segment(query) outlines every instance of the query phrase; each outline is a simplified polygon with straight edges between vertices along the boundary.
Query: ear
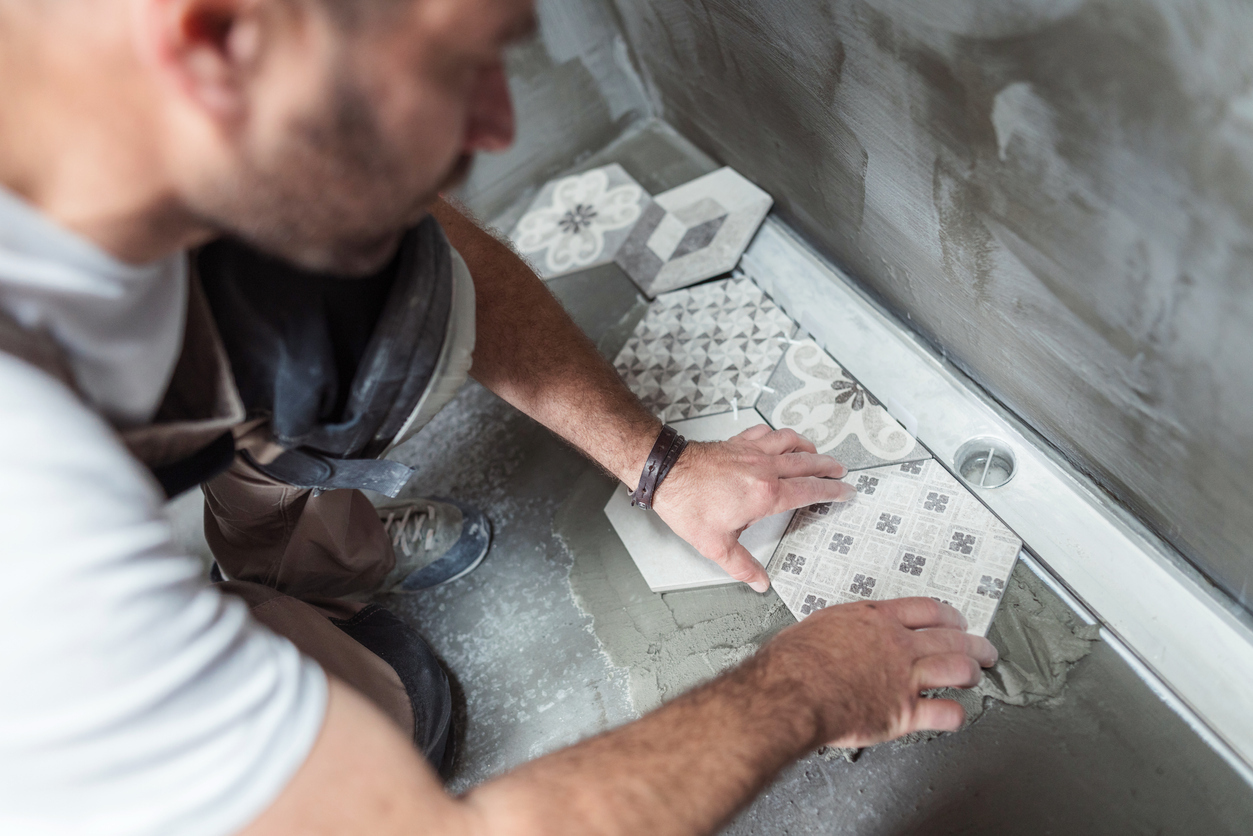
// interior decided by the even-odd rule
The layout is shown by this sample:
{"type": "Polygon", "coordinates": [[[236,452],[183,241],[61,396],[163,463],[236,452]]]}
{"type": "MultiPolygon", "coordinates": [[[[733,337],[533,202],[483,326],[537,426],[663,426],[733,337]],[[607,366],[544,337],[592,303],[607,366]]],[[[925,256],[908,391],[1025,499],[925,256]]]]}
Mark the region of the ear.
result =
{"type": "Polygon", "coordinates": [[[144,51],[167,78],[214,118],[234,122],[243,117],[247,109],[249,80],[258,64],[261,50],[264,0],[138,0],[142,19],[139,29],[144,51]]]}

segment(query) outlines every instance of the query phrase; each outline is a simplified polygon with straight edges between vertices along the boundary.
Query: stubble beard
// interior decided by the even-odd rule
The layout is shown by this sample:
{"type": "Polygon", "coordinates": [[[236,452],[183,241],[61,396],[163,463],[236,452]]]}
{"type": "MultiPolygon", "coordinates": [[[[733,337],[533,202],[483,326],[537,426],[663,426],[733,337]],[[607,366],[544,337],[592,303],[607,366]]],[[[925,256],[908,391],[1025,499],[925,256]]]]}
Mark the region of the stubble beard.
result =
{"type": "Polygon", "coordinates": [[[466,179],[473,157],[463,154],[434,186],[414,187],[414,170],[385,140],[367,96],[345,82],[335,85],[328,110],[317,116],[305,117],[294,123],[285,149],[264,162],[247,155],[237,179],[214,190],[211,207],[200,213],[212,227],[310,271],[349,276],[370,275],[391,261],[406,231],[421,220],[438,195],[466,179]]]}

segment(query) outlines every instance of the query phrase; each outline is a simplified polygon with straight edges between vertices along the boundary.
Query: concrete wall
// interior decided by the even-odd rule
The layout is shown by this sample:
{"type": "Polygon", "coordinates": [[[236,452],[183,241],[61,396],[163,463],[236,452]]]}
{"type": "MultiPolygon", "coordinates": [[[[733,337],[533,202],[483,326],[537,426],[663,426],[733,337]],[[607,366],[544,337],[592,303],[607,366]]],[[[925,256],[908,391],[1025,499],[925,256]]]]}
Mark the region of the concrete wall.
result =
{"type": "Polygon", "coordinates": [[[518,119],[517,141],[507,153],[481,156],[459,194],[481,218],[494,219],[512,203],[528,199],[539,185],[602,147],[648,116],[650,108],[643,86],[628,57],[628,50],[611,0],[538,0],[537,8],[541,23],[539,38],[513,50],[508,59],[510,82],[518,119]]]}
{"type": "Polygon", "coordinates": [[[1247,606],[1253,593],[1253,314],[1253,3],[1195,0],[614,0],[655,108],[687,138],[771,191],[783,216],[1191,558],[1247,606]]]}

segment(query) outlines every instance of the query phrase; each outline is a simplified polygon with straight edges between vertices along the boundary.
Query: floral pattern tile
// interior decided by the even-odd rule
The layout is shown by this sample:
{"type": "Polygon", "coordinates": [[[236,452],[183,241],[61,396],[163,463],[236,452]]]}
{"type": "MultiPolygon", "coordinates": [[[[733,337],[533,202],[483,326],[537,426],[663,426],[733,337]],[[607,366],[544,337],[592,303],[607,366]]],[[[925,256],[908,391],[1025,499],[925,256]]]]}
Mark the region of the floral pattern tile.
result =
{"type": "Polygon", "coordinates": [[[619,164],[612,164],[563,178],[547,183],[509,236],[518,250],[529,259],[543,278],[548,279],[612,262],[634,227],[652,203],[650,196],[619,164]]]}
{"type": "Polygon", "coordinates": [[[757,400],[797,327],[770,298],[748,278],[732,278],[658,296],[614,362],[618,373],[649,408],[665,422],[751,407],[757,400]]]}
{"type": "Polygon", "coordinates": [[[783,359],[771,376],[756,407],[773,427],[793,429],[814,443],[819,452],[831,454],[851,469],[874,467],[897,461],[929,459],[929,453],[887,411],[877,398],[862,386],[811,338],[790,343],[783,359]]]}
{"type": "Polygon", "coordinates": [[[656,196],[618,252],[615,260],[648,297],[695,284],[731,271],[737,264],[773,204],[771,196],[728,166],[656,196]]]}
{"type": "Polygon", "coordinates": [[[844,479],[856,487],[859,495],[848,503],[821,503],[796,512],[767,569],[776,590],[798,620],[825,606],[869,599],[878,600],[925,595],[953,605],[967,617],[971,634],[986,635],[1023,543],[935,460],[900,463],[852,473],[844,479]]]}

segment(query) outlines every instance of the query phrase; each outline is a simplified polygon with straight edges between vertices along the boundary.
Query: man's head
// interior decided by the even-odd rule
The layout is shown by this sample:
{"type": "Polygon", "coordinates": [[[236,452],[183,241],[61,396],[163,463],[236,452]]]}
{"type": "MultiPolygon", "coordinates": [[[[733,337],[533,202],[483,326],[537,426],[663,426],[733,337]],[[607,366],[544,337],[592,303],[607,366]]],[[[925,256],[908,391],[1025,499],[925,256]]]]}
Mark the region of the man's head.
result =
{"type": "MultiPolygon", "coordinates": [[[[199,228],[199,235],[229,232],[311,268],[356,272],[370,271],[390,257],[402,231],[417,221],[437,194],[463,176],[474,152],[507,148],[513,137],[513,116],[502,65],[502,49],[534,28],[532,0],[1,0],[0,39],[47,37],[53,45],[40,50],[26,43],[32,82],[46,69],[39,97],[29,97],[26,110],[46,111],[33,125],[59,119],[85,143],[108,144],[123,170],[136,169],[121,192],[151,190],[152,205],[168,217],[145,219],[153,230],[199,228]],[[75,102],[90,88],[107,103],[93,123],[81,109],[46,107],[50,93],[75,102]],[[148,162],[120,162],[129,148],[148,162]]],[[[22,119],[0,106],[0,155],[23,144],[4,140],[22,119]]],[[[22,172],[0,159],[0,177],[22,192],[22,172]]],[[[37,149],[26,147],[12,158],[37,156],[37,149]]],[[[61,159],[74,139],[59,138],[61,159]]]]}

